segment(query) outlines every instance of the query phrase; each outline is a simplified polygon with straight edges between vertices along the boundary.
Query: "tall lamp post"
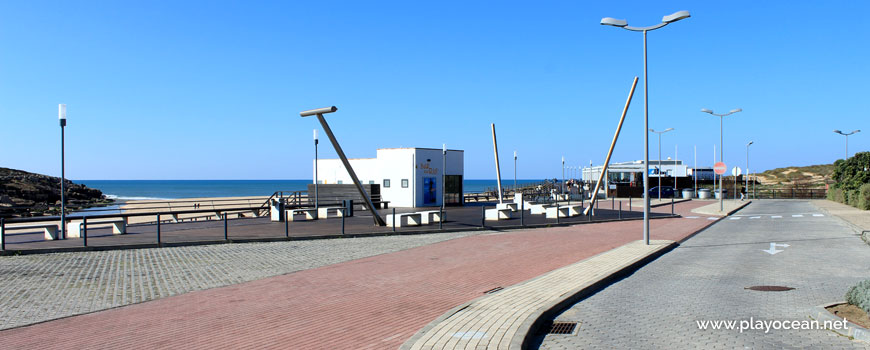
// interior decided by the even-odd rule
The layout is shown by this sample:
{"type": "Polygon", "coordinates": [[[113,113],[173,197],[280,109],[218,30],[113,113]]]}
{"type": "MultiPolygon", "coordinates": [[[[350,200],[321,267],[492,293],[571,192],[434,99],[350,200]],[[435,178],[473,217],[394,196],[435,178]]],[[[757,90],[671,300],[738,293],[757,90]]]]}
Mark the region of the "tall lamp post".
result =
{"type": "Polygon", "coordinates": [[[753,144],[754,142],[755,141],[750,141],[746,146],[746,164],[745,185],[745,189],[748,194],[749,192],[749,188],[748,184],[749,178],[749,146],[753,144]]]}
{"type": "Polygon", "coordinates": [[[65,140],[64,129],[66,125],[66,104],[59,104],[59,110],[58,114],[59,118],[59,124],[61,128],[61,235],[61,239],[66,239],[66,222],[65,199],[65,146],[64,148],[65,140]]]}
{"type": "Polygon", "coordinates": [[[318,181],[318,144],[319,142],[316,128],[313,131],[313,137],[315,153],[314,176],[314,181],[315,197],[314,195],[315,216],[316,218],[319,211],[318,181]]]}
{"type": "Polygon", "coordinates": [[[514,188],[515,194],[518,188],[517,185],[517,151],[515,150],[513,156],[514,154],[514,175],[515,175],[514,188]]]}
{"type": "Polygon", "coordinates": [[[445,207],[446,189],[446,163],[447,151],[446,144],[443,144],[442,151],[442,190],[442,198],[441,205],[442,213],[445,207]]]}
{"type": "MultiPolygon", "coordinates": [[[[724,163],[724,155],[723,148],[724,150],[723,137],[723,117],[742,111],[741,108],[734,109],[724,114],[717,114],[710,110],[705,108],[700,111],[706,113],[716,116],[720,117],[720,157],[719,161],[724,163]]],[[[720,207],[720,212],[724,211],[724,193],[722,193],[723,187],[723,177],[721,174],[719,177],[719,185],[720,207]]]]}
{"type": "Polygon", "coordinates": [[[849,133],[843,133],[842,131],[838,130],[833,130],[833,132],[837,133],[846,137],[845,144],[845,156],[844,160],[849,158],[848,153],[849,155],[848,148],[848,136],[852,135],[861,131],[862,130],[855,130],[849,133]]]}
{"type": "Polygon", "coordinates": [[[662,188],[661,181],[662,174],[661,173],[662,168],[661,159],[661,138],[662,134],[674,130],[674,128],[668,128],[662,131],[656,131],[653,129],[649,129],[649,131],[658,134],[658,169],[659,167],[658,176],[658,198],[661,202],[661,192],[662,188]]]}
{"type": "MultiPolygon", "coordinates": [[[[648,86],[647,63],[647,32],[653,30],[658,29],[674,22],[690,17],[689,11],[680,11],[663,17],[661,23],[652,26],[644,27],[636,27],[628,26],[626,21],[607,17],[602,19],[600,24],[618,27],[631,31],[639,32],[643,32],[644,64],[644,130],[648,130],[648,86]]],[[[645,170],[643,176],[645,196],[644,197],[644,213],[643,236],[645,244],[649,245],[649,218],[650,214],[649,197],[648,193],[649,189],[649,161],[648,138],[648,133],[644,132],[644,162],[645,170]]]]}
{"type": "Polygon", "coordinates": [[[565,191],[565,159],[563,155],[562,158],[562,181],[562,194],[564,197],[565,191]]]}

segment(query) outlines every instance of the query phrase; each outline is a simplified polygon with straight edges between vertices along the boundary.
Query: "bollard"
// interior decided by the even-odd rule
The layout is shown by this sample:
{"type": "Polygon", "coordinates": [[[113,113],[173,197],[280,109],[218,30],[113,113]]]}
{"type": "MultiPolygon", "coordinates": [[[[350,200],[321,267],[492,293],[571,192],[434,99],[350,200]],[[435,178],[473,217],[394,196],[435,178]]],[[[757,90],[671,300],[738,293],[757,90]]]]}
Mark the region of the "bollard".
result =
{"type": "Polygon", "coordinates": [[[558,201],[556,204],[556,224],[560,224],[560,213],[559,209],[560,207],[558,201]]]}
{"type": "Polygon", "coordinates": [[[225,212],[223,215],[224,231],[224,235],[225,241],[228,241],[228,221],[227,223],[228,218],[228,214],[225,212]]]}
{"type": "Polygon", "coordinates": [[[439,216],[439,230],[441,230],[443,229],[444,213],[444,206],[442,205],[440,209],[439,216]]]}
{"type": "Polygon", "coordinates": [[[671,201],[671,214],[674,215],[674,196],[672,196],[671,201]]]}
{"type": "Polygon", "coordinates": [[[632,210],[632,198],[630,193],[629,198],[629,212],[633,211],[632,210]]]}
{"type": "Polygon", "coordinates": [[[612,208],[610,209],[614,210],[615,208],[615,197],[611,197],[612,201],[612,208]]]}
{"type": "Polygon", "coordinates": [[[87,216],[83,217],[82,228],[81,226],[80,232],[82,232],[83,243],[84,247],[87,247],[87,216]]]}
{"type": "Polygon", "coordinates": [[[485,206],[481,206],[481,228],[485,228],[485,206]]]}
{"type": "Polygon", "coordinates": [[[285,217],[284,223],[285,237],[288,238],[289,238],[289,220],[285,217]]]}
{"type": "Polygon", "coordinates": [[[620,202],[618,216],[619,214],[618,219],[621,220],[622,220],[622,205],[621,203],[623,202],[620,202]]]}
{"type": "Polygon", "coordinates": [[[157,228],[156,226],[157,232],[157,241],[158,247],[161,247],[162,246],[161,239],[161,231],[160,214],[157,214],[157,228]]]}
{"type": "Polygon", "coordinates": [[[396,208],[392,208],[392,231],[395,232],[396,232],[396,227],[395,223],[396,217],[396,208]]]}
{"type": "Polygon", "coordinates": [[[5,218],[0,218],[0,251],[5,251],[5,218]]]}
{"type": "Polygon", "coordinates": [[[345,233],[345,219],[347,211],[346,210],[342,210],[341,223],[341,235],[344,235],[345,233]]]}

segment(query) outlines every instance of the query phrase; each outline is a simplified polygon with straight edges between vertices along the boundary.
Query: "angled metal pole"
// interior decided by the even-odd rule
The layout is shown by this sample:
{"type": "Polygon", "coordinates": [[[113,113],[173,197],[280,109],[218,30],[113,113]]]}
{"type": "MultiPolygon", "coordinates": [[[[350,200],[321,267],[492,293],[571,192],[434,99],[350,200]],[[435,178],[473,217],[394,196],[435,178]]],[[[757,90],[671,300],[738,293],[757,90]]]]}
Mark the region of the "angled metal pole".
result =
{"type": "Polygon", "coordinates": [[[358,178],[339,144],[322,114],[335,112],[338,107],[334,106],[330,107],[304,111],[299,114],[303,117],[315,115],[323,128],[334,148],[348,172],[351,178],[358,190],[361,196],[366,202],[366,204],[372,214],[376,226],[385,226],[386,224],[375,209],[373,203],[358,178]]]}
{"type": "Polygon", "coordinates": [[[494,123],[491,123],[492,135],[494,151],[496,169],[497,175],[498,197],[499,203],[503,203],[502,193],[502,189],[500,173],[500,169],[498,152],[495,127],[494,123]]]}

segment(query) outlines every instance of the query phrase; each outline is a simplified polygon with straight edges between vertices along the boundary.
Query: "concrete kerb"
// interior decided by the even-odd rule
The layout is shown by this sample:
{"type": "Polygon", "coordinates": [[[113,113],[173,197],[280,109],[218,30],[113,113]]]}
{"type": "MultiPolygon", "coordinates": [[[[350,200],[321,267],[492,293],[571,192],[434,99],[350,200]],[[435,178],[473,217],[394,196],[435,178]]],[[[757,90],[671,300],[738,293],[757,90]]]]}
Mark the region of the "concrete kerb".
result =
{"type": "MultiPolygon", "coordinates": [[[[491,231],[498,232],[505,231],[567,226],[625,221],[643,220],[640,218],[609,219],[596,221],[590,221],[538,224],[522,226],[476,227],[470,226],[466,228],[419,230],[388,232],[375,232],[321,235],[280,237],[252,238],[231,238],[227,240],[206,240],[168,243],[164,242],[159,245],[155,243],[143,243],[123,245],[113,245],[38,249],[16,250],[8,249],[0,252],[0,256],[13,256],[22,255],[96,251],[119,250],[190,246],[211,245],[235,243],[258,243],[331,239],[374,237],[429,234],[436,233],[447,233],[477,231],[491,231]]],[[[679,214],[653,217],[649,219],[664,219],[681,217],[679,214]]]]}
{"type": "MultiPolygon", "coordinates": [[[[841,335],[865,342],[870,343],[870,330],[847,320],[847,330],[837,329],[831,329],[829,330],[841,335]]],[[[845,304],[845,301],[835,302],[821,305],[814,307],[810,316],[821,323],[828,321],[843,321],[843,319],[836,316],[828,311],[827,308],[839,304],[845,304]]]]}
{"type": "Polygon", "coordinates": [[[689,239],[711,227],[714,224],[722,220],[745,207],[753,201],[749,200],[744,204],[728,212],[723,216],[719,217],[718,219],[714,220],[708,225],[699,230],[696,231],[677,241],[678,244],[682,244],[689,239]]]}
{"type": "Polygon", "coordinates": [[[870,245],[868,234],[870,234],[870,231],[866,230],[859,226],[837,215],[832,213],[828,210],[822,206],[816,205],[815,201],[809,201],[812,205],[829,216],[835,217],[839,220],[844,223],[849,227],[866,242],[870,245]]]}
{"type": "Polygon", "coordinates": [[[576,303],[587,296],[594,294],[615,282],[627,276],[678,246],[677,242],[670,242],[657,249],[649,254],[635,259],[630,263],[619,270],[596,281],[582,285],[575,289],[565,294],[565,298],[560,301],[555,301],[548,305],[536,311],[522,323],[517,333],[511,340],[510,349],[528,349],[540,332],[542,327],[551,319],[564,309],[576,303]]]}

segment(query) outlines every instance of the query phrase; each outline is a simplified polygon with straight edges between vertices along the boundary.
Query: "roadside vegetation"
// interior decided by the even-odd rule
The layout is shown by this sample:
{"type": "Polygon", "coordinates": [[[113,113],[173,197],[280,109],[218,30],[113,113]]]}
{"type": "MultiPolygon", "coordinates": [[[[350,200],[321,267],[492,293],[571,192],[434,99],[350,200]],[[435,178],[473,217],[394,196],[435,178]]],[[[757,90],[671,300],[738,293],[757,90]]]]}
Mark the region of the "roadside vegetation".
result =
{"type": "Polygon", "coordinates": [[[860,152],[845,160],[837,160],[834,164],[834,170],[831,176],[834,182],[831,186],[826,196],[830,200],[846,204],[864,210],[870,210],[870,152],[860,152]]]}

